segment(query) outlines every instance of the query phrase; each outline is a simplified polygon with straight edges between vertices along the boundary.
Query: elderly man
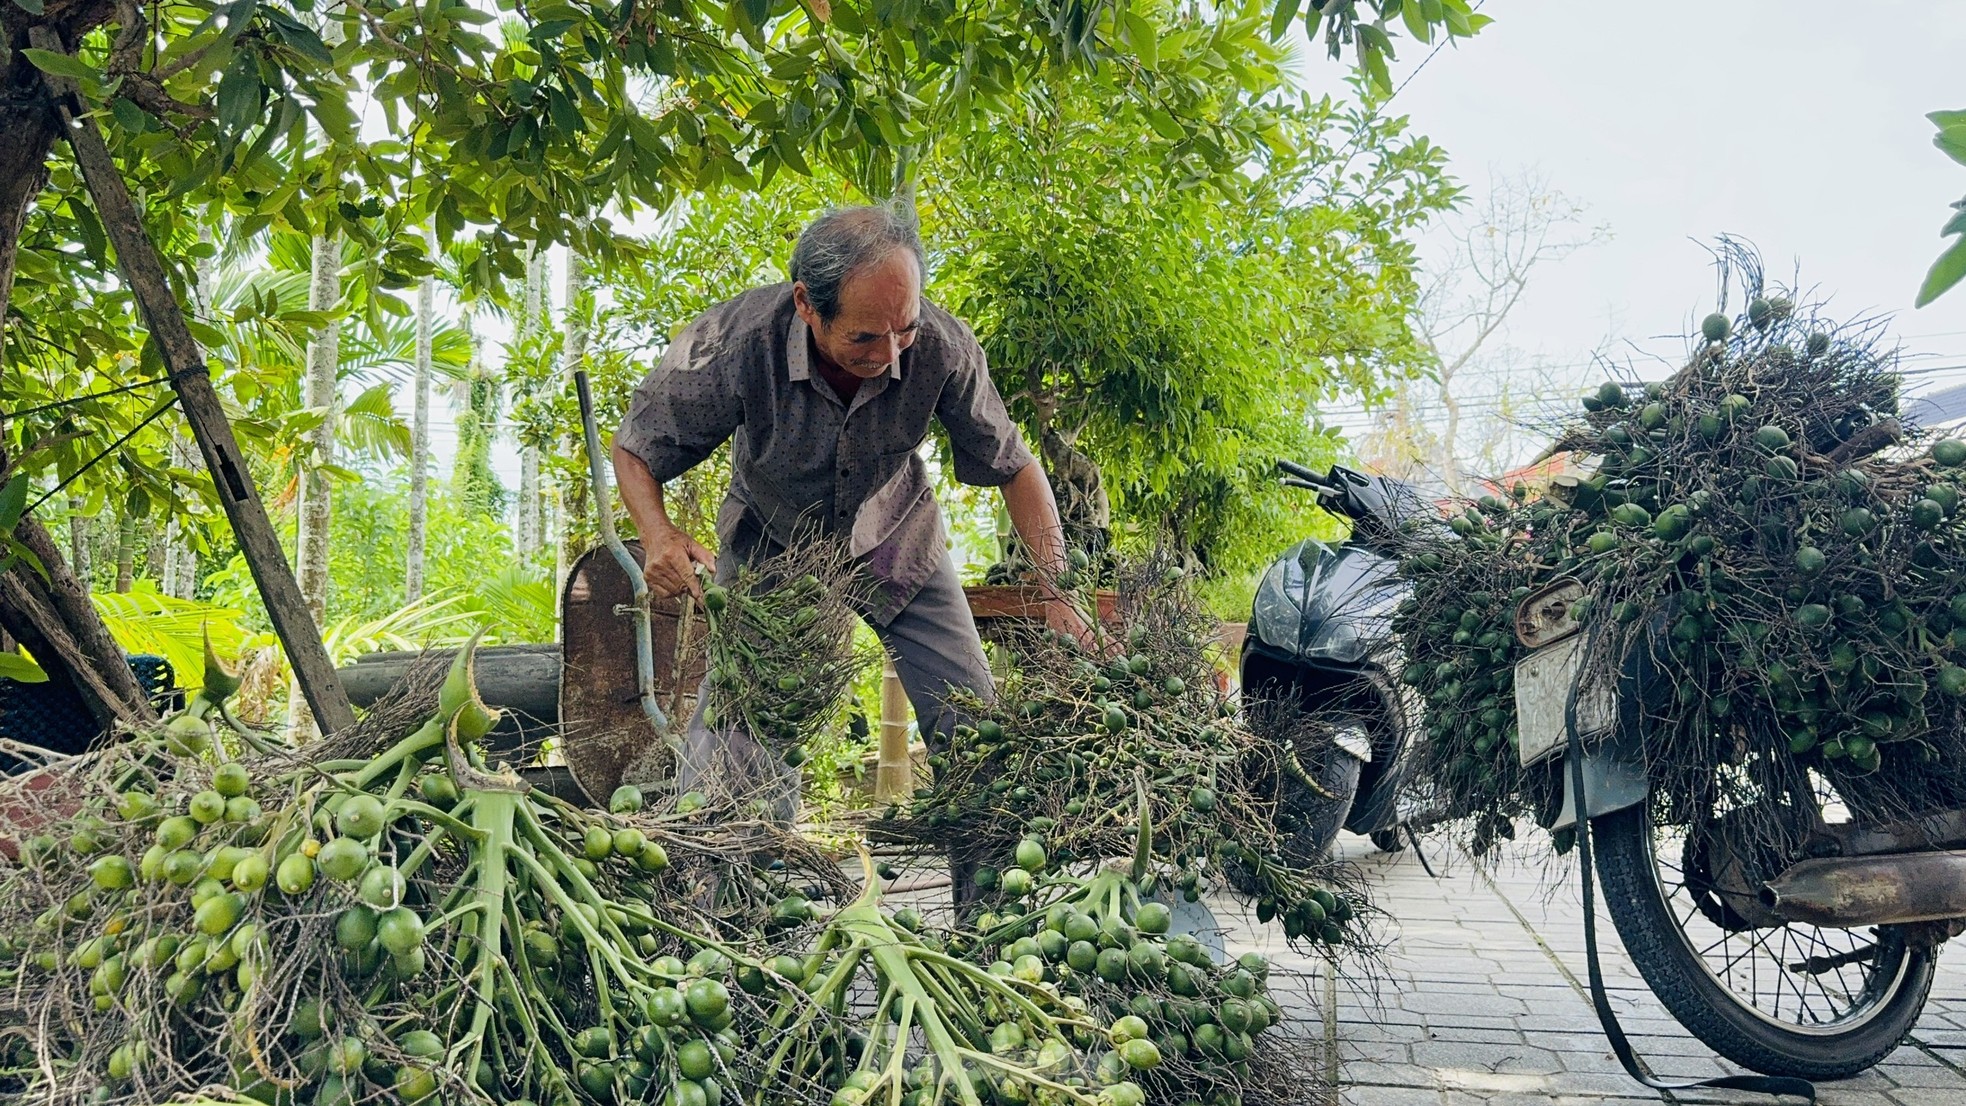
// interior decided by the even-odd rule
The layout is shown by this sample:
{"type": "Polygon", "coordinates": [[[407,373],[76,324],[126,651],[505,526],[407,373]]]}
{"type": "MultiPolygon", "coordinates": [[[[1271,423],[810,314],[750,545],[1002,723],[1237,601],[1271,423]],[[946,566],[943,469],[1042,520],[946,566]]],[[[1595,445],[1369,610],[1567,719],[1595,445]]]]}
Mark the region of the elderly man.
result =
{"type": "MultiPolygon", "coordinates": [[[[892,655],[927,740],[936,743],[952,724],[944,697],[950,686],[992,696],[991,676],[955,568],[919,448],[934,417],[947,433],[957,479],[972,485],[1000,487],[1011,519],[1045,579],[1064,567],[1065,553],[1054,495],[991,382],[982,350],[966,325],[923,297],[924,253],[913,221],[884,207],[854,207],[829,212],[804,229],[793,251],[789,283],[754,289],[712,308],[684,329],[637,389],[615,440],[613,460],[620,493],[646,549],[645,577],[657,598],[699,591],[695,567],[710,566],[726,582],[740,564],[781,549],[801,527],[847,541],[865,580],[859,611],[892,655]],[[733,479],[716,524],[720,550],[714,557],[670,521],[661,486],[701,462],[728,439],[733,479]]],[[[796,813],[797,775],[741,734],[727,748],[707,731],[700,708],[687,736],[677,784],[686,791],[712,780],[725,792],[764,791],[782,821],[796,813]]],[[[1064,603],[1055,603],[1053,626],[1083,634],[1084,626],[1064,603]]]]}

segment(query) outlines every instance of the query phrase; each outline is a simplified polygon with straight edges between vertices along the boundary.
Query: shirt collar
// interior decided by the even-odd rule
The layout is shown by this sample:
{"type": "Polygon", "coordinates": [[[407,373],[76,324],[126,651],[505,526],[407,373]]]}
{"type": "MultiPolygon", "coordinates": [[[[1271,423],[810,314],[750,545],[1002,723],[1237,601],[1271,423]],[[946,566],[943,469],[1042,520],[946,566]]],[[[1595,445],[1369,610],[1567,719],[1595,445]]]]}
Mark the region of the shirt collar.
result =
{"type": "MultiPolygon", "coordinates": [[[[788,375],[791,381],[805,381],[811,378],[809,329],[802,318],[795,312],[792,317],[787,343],[788,375]]],[[[898,358],[894,363],[890,364],[883,375],[890,380],[900,380],[899,362],[898,358]]]]}

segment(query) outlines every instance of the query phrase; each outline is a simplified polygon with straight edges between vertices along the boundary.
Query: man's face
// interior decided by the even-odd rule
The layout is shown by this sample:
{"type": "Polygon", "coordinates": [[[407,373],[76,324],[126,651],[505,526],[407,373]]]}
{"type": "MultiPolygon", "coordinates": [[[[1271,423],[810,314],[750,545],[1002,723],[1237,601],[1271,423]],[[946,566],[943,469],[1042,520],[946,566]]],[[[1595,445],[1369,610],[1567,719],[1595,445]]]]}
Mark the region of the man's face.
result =
{"type": "Polygon", "coordinates": [[[830,322],[822,321],[808,301],[803,283],[794,287],[795,307],[812,332],[815,345],[830,362],[856,377],[868,380],[883,375],[913,342],[920,326],[921,302],[921,276],[911,252],[899,249],[852,274],[841,287],[839,311],[830,322]]]}

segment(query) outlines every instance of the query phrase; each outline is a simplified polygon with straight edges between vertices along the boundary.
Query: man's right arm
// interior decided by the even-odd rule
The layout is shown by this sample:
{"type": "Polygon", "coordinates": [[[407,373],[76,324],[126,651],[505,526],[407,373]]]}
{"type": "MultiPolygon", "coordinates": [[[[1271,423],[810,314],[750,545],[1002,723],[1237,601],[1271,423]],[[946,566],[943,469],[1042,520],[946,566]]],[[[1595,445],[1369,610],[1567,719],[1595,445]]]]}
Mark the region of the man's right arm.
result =
{"type": "Polygon", "coordinates": [[[644,575],[654,599],[667,599],[686,591],[700,598],[702,589],[694,568],[699,564],[714,569],[714,555],[672,522],[667,511],[662,487],[641,458],[618,445],[612,451],[613,466],[621,500],[640,537],[644,552],[644,575]]]}
{"type": "Polygon", "coordinates": [[[699,341],[702,319],[679,334],[659,363],[636,388],[612,449],[613,466],[622,501],[641,539],[645,554],[644,574],[655,598],[666,599],[685,592],[701,595],[696,565],[714,566],[714,556],[671,521],[664,500],[662,483],[688,472],[729,439],[742,418],[742,405],[726,372],[734,367],[715,346],[699,341]]]}

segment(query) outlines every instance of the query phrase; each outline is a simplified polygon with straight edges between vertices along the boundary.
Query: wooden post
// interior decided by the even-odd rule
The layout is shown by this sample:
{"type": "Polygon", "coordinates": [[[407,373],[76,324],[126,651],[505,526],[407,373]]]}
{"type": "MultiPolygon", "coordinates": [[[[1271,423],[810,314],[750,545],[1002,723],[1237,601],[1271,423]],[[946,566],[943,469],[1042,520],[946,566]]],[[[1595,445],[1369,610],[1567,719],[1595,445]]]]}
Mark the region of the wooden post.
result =
{"type": "Polygon", "coordinates": [[[884,659],[881,693],[881,711],[879,749],[874,792],[876,803],[900,802],[910,797],[914,791],[913,769],[908,740],[909,701],[891,658],[884,659]]]}
{"type": "MultiPolygon", "coordinates": [[[[204,354],[190,331],[159,256],[99,130],[93,122],[79,116],[73,80],[44,73],[78,165],[116,255],[119,270],[134,295],[166,367],[183,412],[214,481],[215,489],[252,573],[275,630],[323,734],[353,726],[355,715],[307,608],[211,381],[204,354]]],[[[36,48],[65,53],[58,37],[48,27],[31,27],[29,36],[36,48]]]]}

